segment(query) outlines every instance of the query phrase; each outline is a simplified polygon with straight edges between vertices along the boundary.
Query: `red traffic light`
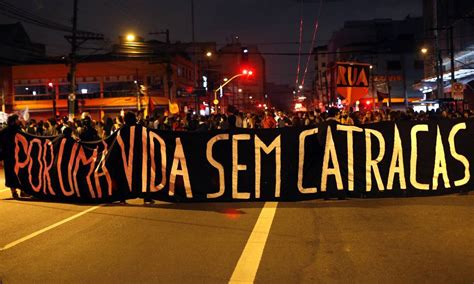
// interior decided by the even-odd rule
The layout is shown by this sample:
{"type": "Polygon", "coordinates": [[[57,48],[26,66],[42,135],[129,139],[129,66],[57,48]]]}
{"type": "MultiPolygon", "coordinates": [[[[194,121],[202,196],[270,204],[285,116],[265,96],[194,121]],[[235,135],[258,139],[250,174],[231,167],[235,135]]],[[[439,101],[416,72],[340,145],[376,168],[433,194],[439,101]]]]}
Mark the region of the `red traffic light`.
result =
{"type": "Polygon", "coordinates": [[[253,70],[248,68],[244,68],[241,73],[244,75],[251,76],[255,73],[254,72],[253,70]]]}

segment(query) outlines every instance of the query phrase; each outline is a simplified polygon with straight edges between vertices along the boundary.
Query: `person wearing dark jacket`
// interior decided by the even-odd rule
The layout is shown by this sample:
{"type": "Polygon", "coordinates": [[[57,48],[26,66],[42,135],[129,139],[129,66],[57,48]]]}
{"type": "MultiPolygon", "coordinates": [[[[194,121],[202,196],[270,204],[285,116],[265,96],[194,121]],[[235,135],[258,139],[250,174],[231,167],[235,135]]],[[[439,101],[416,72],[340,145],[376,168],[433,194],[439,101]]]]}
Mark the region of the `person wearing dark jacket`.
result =
{"type": "Polygon", "coordinates": [[[205,117],[203,116],[201,116],[199,120],[199,123],[196,130],[198,132],[207,132],[209,129],[209,125],[205,117]]]}
{"type": "MultiPolygon", "coordinates": [[[[19,197],[16,189],[19,187],[19,182],[14,171],[14,166],[15,162],[12,154],[6,156],[5,153],[10,153],[14,152],[14,138],[17,132],[21,132],[20,121],[18,115],[14,114],[9,116],[7,122],[7,127],[3,129],[0,133],[0,159],[4,161],[5,181],[5,186],[10,188],[13,199],[18,199],[19,197]]],[[[24,196],[22,193],[22,197],[24,196]]]]}
{"type": "Polygon", "coordinates": [[[83,125],[82,130],[79,134],[79,137],[81,141],[96,141],[100,140],[100,138],[97,131],[92,124],[92,121],[90,117],[86,117],[86,118],[82,120],[82,125],[83,125]]]}

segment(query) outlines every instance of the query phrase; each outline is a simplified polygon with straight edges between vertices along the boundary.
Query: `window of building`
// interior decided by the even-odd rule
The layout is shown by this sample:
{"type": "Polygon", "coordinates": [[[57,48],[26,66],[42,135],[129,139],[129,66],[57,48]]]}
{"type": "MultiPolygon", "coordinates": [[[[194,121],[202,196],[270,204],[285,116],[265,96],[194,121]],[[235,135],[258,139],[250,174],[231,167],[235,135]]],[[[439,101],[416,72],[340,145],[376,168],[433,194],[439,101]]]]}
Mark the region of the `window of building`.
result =
{"type": "Polygon", "coordinates": [[[104,83],[104,98],[115,97],[120,97],[135,96],[137,91],[137,87],[135,83],[133,82],[108,82],[104,83]]]}
{"type": "Polygon", "coordinates": [[[80,98],[100,98],[100,85],[97,81],[97,83],[79,83],[77,86],[77,90],[76,92],[80,98]]]}
{"type": "Polygon", "coordinates": [[[70,90],[70,85],[68,84],[64,85],[59,85],[59,99],[68,99],[68,97],[70,90]]]}
{"type": "Polygon", "coordinates": [[[162,90],[163,86],[163,78],[162,78],[158,76],[147,76],[147,87],[148,91],[158,91],[162,90]]]}
{"type": "Polygon", "coordinates": [[[390,61],[387,61],[387,70],[401,70],[401,62],[398,60],[394,60],[390,61]]]}
{"type": "Polygon", "coordinates": [[[321,65],[322,67],[326,67],[326,63],[324,61],[321,65]]]}
{"type": "Polygon", "coordinates": [[[23,85],[21,86],[15,86],[15,100],[19,101],[30,100],[47,100],[51,99],[51,95],[47,93],[47,89],[46,85],[23,85]]]}
{"type": "MultiPolygon", "coordinates": [[[[76,94],[77,98],[100,98],[100,84],[101,83],[98,82],[94,83],[78,83],[76,87],[76,94]]],[[[70,85],[68,84],[62,84],[64,85],[59,85],[59,99],[68,99],[68,98],[70,91],[70,85]]]]}

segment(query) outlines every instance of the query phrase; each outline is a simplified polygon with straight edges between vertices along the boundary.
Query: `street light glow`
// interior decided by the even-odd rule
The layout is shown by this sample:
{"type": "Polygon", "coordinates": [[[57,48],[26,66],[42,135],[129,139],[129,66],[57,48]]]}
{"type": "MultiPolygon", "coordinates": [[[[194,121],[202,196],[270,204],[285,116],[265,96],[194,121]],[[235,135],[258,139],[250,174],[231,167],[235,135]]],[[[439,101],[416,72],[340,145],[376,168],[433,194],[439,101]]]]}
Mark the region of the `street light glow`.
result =
{"type": "Polygon", "coordinates": [[[300,86],[298,87],[300,90],[304,88],[303,87],[302,85],[298,85],[300,86]]]}
{"type": "Polygon", "coordinates": [[[228,81],[228,78],[224,78],[223,80],[224,82],[228,81]]]}
{"type": "Polygon", "coordinates": [[[209,50],[206,54],[207,57],[211,57],[212,56],[212,52],[210,51],[209,50]]]}
{"type": "Polygon", "coordinates": [[[134,34],[127,34],[126,36],[126,40],[130,42],[133,41],[135,41],[136,37],[134,34]]]}
{"type": "Polygon", "coordinates": [[[429,51],[428,50],[426,47],[423,47],[421,50],[422,53],[425,54],[429,51]]]}
{"type": "Polygon", "coordinates": [[[243,90],[240,88],[238,90],[239,93],[242,93],[243,90]]]}

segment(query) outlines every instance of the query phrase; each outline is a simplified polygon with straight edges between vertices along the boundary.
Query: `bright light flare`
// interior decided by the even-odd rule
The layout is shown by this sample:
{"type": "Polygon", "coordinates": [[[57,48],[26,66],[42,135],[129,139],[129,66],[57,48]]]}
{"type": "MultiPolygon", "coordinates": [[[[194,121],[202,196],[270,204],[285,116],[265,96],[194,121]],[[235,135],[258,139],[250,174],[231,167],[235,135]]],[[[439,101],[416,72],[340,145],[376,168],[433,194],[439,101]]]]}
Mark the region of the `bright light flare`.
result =
{"type": "Polygon", "coordinates": [[[133,34],[127,34],[126,36],[126,40],[130,42],[134,41],[136,40],[136,36],[133,34]]]}

